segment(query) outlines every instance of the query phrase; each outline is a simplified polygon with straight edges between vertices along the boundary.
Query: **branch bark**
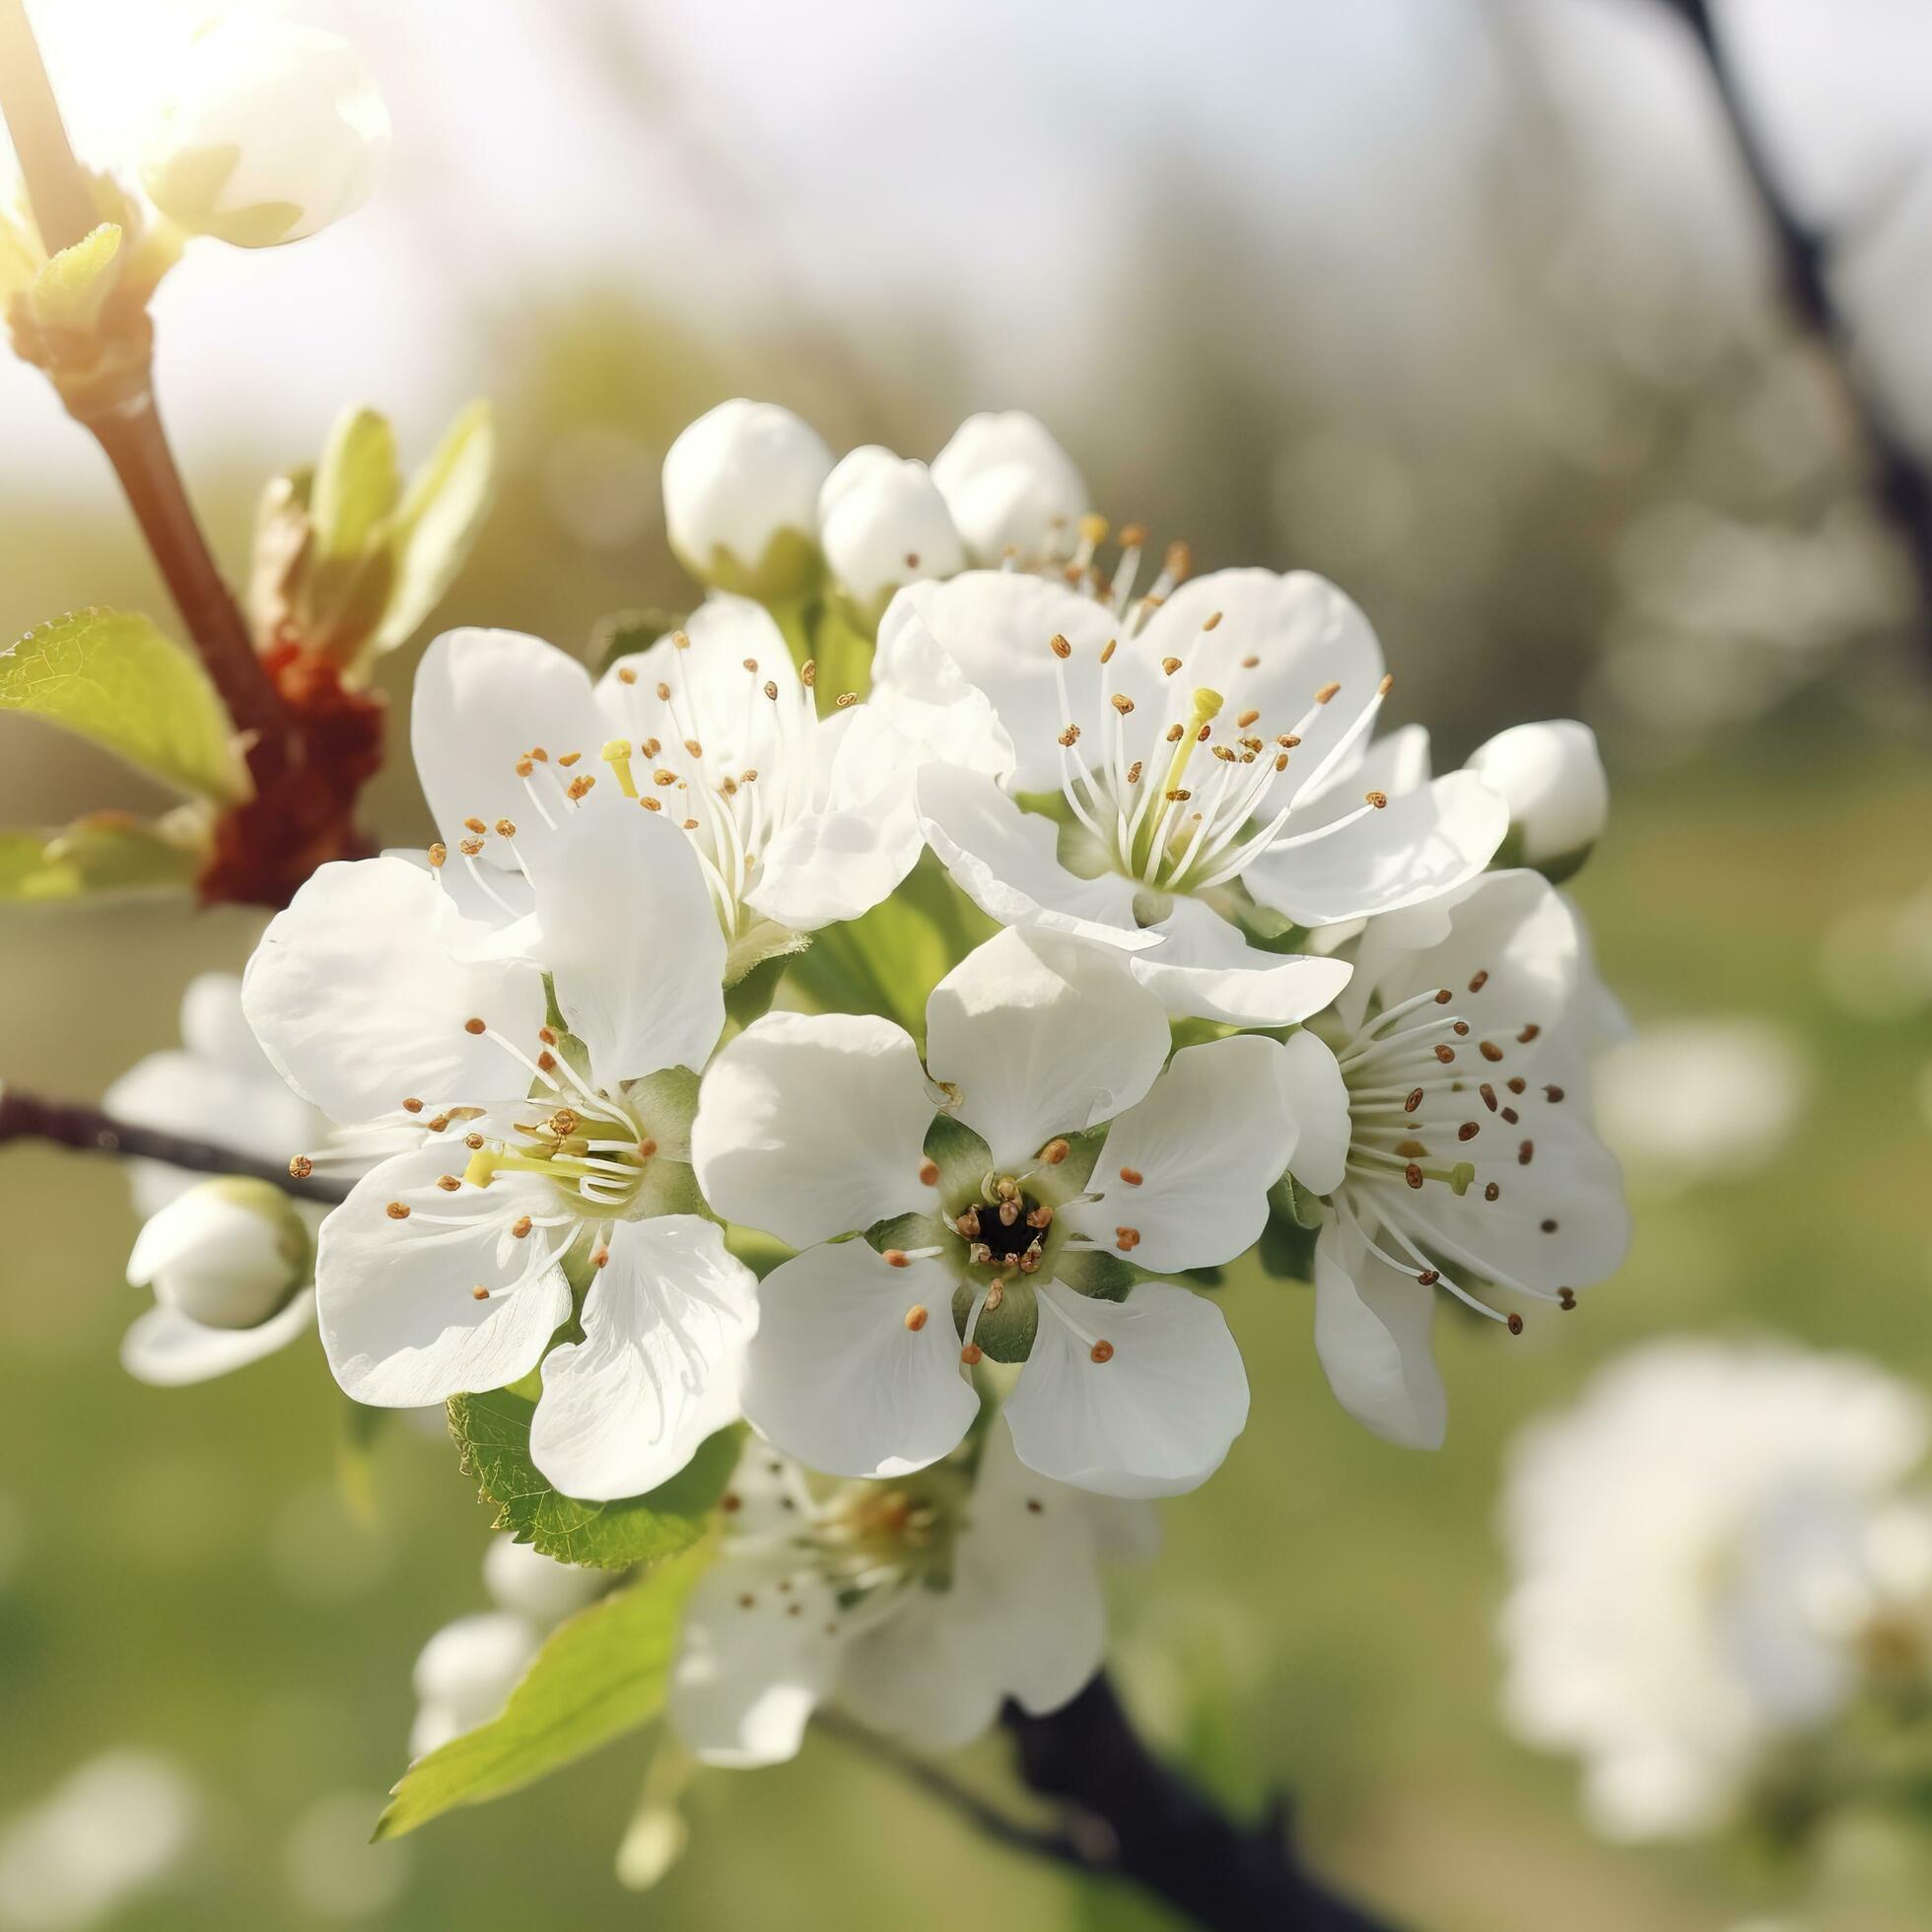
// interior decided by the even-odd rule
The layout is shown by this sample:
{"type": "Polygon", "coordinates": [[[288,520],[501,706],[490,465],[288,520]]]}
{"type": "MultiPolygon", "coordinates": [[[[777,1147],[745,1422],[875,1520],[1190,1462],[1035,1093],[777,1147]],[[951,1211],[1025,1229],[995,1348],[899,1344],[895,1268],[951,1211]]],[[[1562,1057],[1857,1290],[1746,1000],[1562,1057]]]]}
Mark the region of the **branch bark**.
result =
{"type": "Polygon", "coordinates": [[[258,1160],[224,1145],[126,1123],[88,1103],[47,1098],[0,1084],[0,1146],[15,1140],[37,1139],[77,1151],[153,1159],[194,1172],[264,1180],[298,1199],[329,1206],[347,1198],[348,1185],[318,1176],[295,1177],[286,1166],[258,1160]]]}
{"type": "Polygon", "coordinates": [[[1744,166],[1764,212],[1777,251],[1786,301],[1796,320],[1831,353],[1845,398],[1861,429],[1871,461],[1873,498],[1905,551],[1919,590],[1918,632],[1921,649],[1932,656],[1932,467],[1898,431],[1859,365],[1853,330],[1833,292],[1829,275],[1838,239],[1803,222],[1786,198],[1719,34],[1708,0],[1662,0],[1690,29],[1705,60],[1744,166]]]}
{"type": "MultiPolygon", "coordinates": [[[[207,545],[161,423],[149,371],[145,367],[133,399],[97,417],[76,414],[111,462],[178,612],[238,730],[248,735],[248,765],[260,790],[287,766],[293,742],[292,720],[251,643],[246,624],[207,545]]],[[[43,244],[50,254],[81,241],[98,223],[93,187],[71,147],[23,0],[0,0],[0,101],[43,244]]]]}

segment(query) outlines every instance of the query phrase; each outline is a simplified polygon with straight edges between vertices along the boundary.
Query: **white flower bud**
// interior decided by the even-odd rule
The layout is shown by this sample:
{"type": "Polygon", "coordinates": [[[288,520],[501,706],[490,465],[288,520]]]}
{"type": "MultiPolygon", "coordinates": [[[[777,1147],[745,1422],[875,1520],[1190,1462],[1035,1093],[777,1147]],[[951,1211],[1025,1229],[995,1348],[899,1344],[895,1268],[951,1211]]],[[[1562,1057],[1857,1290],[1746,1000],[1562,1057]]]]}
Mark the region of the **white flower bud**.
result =
{"type": "Polygon", "coordinates": [[[132,1285],[152,1287],[157,1299],[209,1328],[245,1329],[259,1326],[284,1306],[310,1272],[310,1244],[308,1230],[291,1199],[266,1181],[230,1177],[200,1183],[172,1201],[145,1223],[130,1256],[126,1276],[132,1285]]]}
{"type": "Polygon", "coordinates": [[[666,530],[673,553],[691,574],[709,586],[770,602],[803,594],[815,585],[821,568],[816,536],[819,493],[833,466],[830,450],[809,424],[780,406],[738,398],[719,405],[682,430],[664,457],[662,478],[666,530]]]}
{"type": "Polygon", "coordinates": [[[1558,720],[1516,725],[1488,740],[1472,755],[1467,765],[1507,801],[1512,839],[1521,862],[1560,880],[1579,866],[1604,829],[1609,810],[1609,787],[1592,729],[1576,721],[1558,720]]]}
{"type": "Polygon", "coordinates": [[[484,1558],[483,1575],[486,1589],[500,1608],[543,1627],[554,1625],[591,1602],[608,1580],[604,1572],[557,1561],[526,1544],[518,1544],[507,1535],[494,1538],[484,1558]]]}
{"type": "Polygon", "coordinates": [[[440,1713],[456,1734],[496,1717],[540,1647],[540,1634],[525,1619],[496,1611],[462,1617],[435,1632],[420,1653],[411,1679],[417,1697],[426,1710],[440,1713]]]}
{"type": "Polygon", "coordinates": [[[380,92],[353,46],[338,34],[265,15],[237,11],[197,35],[146,144],[141,178],[156,206],[185,229],[243,246],[266,246],[306,238],[353,212],[370,196],[386,167],[391,129],[380,92]]]}
{"type": "Polygon", "coordinates": [[[894,592],[905,583],[951,576],[965,567],[966,552],[943,500],[925,463],[899,459],[874,445],[853,450],[829,475],[820,496],[820,535],[827,565],[866,625],[875,625],[894,592]]]}
{"type": "Polygon", "coordinates": [[[1072,460],[1038,420],[1025,412],[1011,411],[969,416],[932,462],[932,475],[975,563],[997,567],[1010,551],[1026,562],[1065,552],[1073,523],[1090,508],[1086,484],[1072,460]]]}

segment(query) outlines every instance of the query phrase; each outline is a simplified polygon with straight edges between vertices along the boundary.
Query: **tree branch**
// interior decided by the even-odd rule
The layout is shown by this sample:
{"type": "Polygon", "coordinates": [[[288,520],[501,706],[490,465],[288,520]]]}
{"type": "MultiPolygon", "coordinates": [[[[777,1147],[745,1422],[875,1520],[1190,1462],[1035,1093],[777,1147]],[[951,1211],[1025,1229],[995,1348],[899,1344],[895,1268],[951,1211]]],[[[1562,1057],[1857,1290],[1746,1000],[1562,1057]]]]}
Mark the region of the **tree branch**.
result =
{"type": "Polygon", "coordinates": [[[1837,303],[1830,282],[1831,259],[1839,239],[1807,226],[1789,204],[1770,165],[1763,140],[1719,38],[1708,0],[1661,0],[1687,23],[1704,57],[1743,163],[1767,219],[1778,253],[1786,300],[1797,321],[1831,353],[1847,403],[1860,426],[1872,465],[1872,495],[1905,550],[1919,589],[1918,629],[1921,647],[1932,655],[1932,469],[1893,425],[1889,413],[1860,368],[1853,329],[1837,303]]]}
{"type": "Polygon", "coordinates": [[[0,1145],[23,1139],[42,1140],[77,1151],[153,1159],[195,1172],[264,1180],[296,1198],[330,1206],[347,1198],[347,1184],[314,1176],[296,1178],[286,1166],[256,1159],[220,1144],[122,1122],[95,1106],[81,1102],[54,1100],[0,1084],[0,1145]]]}
{"type": "MultiPolygon", "coordinates": [[[[259,790],[287,766],[294,737],[290,717],[252,645],[245,622],[206,543],[161,423],[149,369],[143,368],[137,392],[125,406],[76,418],[95,436],[112,465],[186,629],[239,731],[248,734],[248,763],[259,790]]],[[[0,0],[0,102],[43,243],[49,255],[82,240],[99,221],[91,180],[73,153],[23,0],[0,0]]]]}
{"type": "Polygon", "coordinates": [[[1085,1868],[1136,1882],[1213,1932],[1389,1932],[1386,1924],[1333,1892],[1300,1864],[1291,1845],[1284,1803],[1252,1825],[1235,1821],[1150,1754],[1136,1732],[1108,1678],[1102,1673],[1066,1706],[1045,1716],[1032,1716],[1008,1701],[1000,1721],[1016,1744],[1020,1773],[1032,1791],[1067,1806],[1104,1831],[1109,1847],[1104,1860],[1087,1859],[1085,1868]]]}

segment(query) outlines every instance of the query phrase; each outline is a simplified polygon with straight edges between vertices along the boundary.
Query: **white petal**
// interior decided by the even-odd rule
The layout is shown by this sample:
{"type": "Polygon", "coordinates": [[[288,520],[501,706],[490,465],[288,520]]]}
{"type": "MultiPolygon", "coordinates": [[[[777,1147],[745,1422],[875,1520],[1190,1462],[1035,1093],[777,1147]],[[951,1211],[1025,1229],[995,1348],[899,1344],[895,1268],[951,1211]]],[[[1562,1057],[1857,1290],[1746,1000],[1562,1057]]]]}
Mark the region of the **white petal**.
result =
{"type": "MultiPolygon", "coordinates": [[[[554,760],[574,750],[594,758],[604,737],[587,670],[579,660],[537,638],[510,631],[467,627],[441,635],[428,647],[417,672],[411,710],[411,745],[417,772],[440,833],[452,852],[465,834],[463,820],[474,815],[493,828],[500,817],[514,822],[524,840],[540,840],[544,823],[515,766],[532,748],[544,748],[551,760],[532,774],[552,817],[561,818],[567,808],[554,760]]],[[[483,857],[488,863],[513,869],[517,862],[507,842],[486,838],[483,857]]]]}
{"type": "Polygon", "coordinates": [[[1332,1389],[1344,1407],[1374,1433],[1405,1447],[1439,1449],[1446,1431],[1446,1394],[1432,1354],[1433,1290],[1365,1253],[1357,1237],[1332,1222],[1317,1243],[1315,1345],[1332,1389]]]}
{"type": "Polygon", "coordinates": [[[1165,1058],[1170,1035],[1162,1008],[1112,951],[1037,933],[1003,932],[980,946],[940,981],[928,1000],[928,1066],[934,1078],[958,1089],[957,1117],[983,1137],[1001,1167],[1030,1166],[1044,1143],[1056,1135],[1081,1132],[1130,1106],[1147,1091],[1165,1058]]]}
{"type": "Polygon", "coordinates": [[[181,1043],[189,1053],[248,1078],[262,1081],[275,1078],[247,1022],[242,1003],[242,982],[238,975],[221,972],[198,974],[184,990],[180,1013],[181,1043]]]}
{"type": "Polygon", "coordinates": [[[508,1534],[495,1537],[486,1551],[482,1567],[485,1587],[498,1608],[546,1628],[571,1616],[600,1595],[608,1579],[604,1572],[568,1563],[542,1553],[533,1545],[516,1542],[508,1534]]]}
{"type": "Polygon", "coordinates": [[[471,1614],[437,1629],[419,1654],[412,1672],[412,1687],[421,1702],[448,1720],[457,1735],[498,1716],[540,1646],[541,1634],[526,1619],[500,1611],[471,1614]]]}
{"type": "Polygon", "coordinates": [[[1181,1017],[1200,1017],[1242,1026],[1280,1026],[1300,1021],[1330,1003],[1346,984],[1351,970],[1345,961],[1320,956],[1276,954],[1249,945],[1235,927],[1198,899],[1179,898],[1168,918],[1149,930],[1161,939],[1159,946],[1132,957],[1134,976],[1157,996],[1168,1013],[1181,1017]]]}
{"type": "Polygon", "coordinates": [[[1279,1043],[1255,1035],[1241,1035],[1178,1051],[1143,1099],[1113,1121],[1089,1185],[1096,1199],[1076,1201],[1060,1211],[1066,1224],[1154,1273],[1215,1265],[1234,1259],[1258,1238],[1268,1219],[1267,1192],[1284,1173],[1295,1140],[1291,1125],[1279,1102],[1286,1056],[1279,1043]],[[1121,1227],[1138,1237],[1123,1244],[1121,1227]]]}
{"type": "Polygon", "coordinates": [[[997,779],[1009,779],[1015,766],[1012,740],[989,698],[935,639],[913,598],[904,589],[893,598],[881,620],[873,661],[873,690],[868,702],[894,729],[927,754],[997,779]]]}
{"type": "Polygon", "coordinates": [[[1493,855],[1507,830],[1507,806],[1473,774],[1459,771],[1347,822],[1338,821],[1306,845],[1279,844],[1250,862],[1241,877],[1257,899],[1303,925],[1315,926],[1407,907],[1451,889],[1478,874],[1493,855]]]}
{"type": "Polygon", "coordinates": [[[1288,1037],[1279,1067],[1281,1104],[1293,1127],[1294,1144],[1287,1165],[1302,1189],[1319,1196],[1331,1195],[1343,1182],[1350,1135],[1348,1093],[1333,1051],[1319,1037],[1303,1028],[1288,1037]]]}
{"type": "Polygon", "coordinates": [[[305,1289],[269,1321],[250,1329],[216,1329],[203,1326],[175,1309],[158,1305],[140,1315],[124,1335],[120,1351],[121,1364],[133,1378],[155,1387],[184,1386],[213,1378],[274,1353],[313,1328],[315,1300],[312,1290],[305,1289]]]}
{"type": "Polygon", "coordinates": [[[1383,675],[1382,654],[1372,629],[1359,609],[1337,586],[1306,571],[1279,576],[1262,569],[1235,569],[1192,579],[1175,591],[1151,619],[1134,648],[1154,662],[1171,656],[1183,660],[1172,682],[1190,689],[1206,686],[1222,694],[1224,719],[1256,710],[1255,730],[1270,738],[1293,731],[1301,738],[1285,772],[1256,809],[1265,818],[1311,778],[1372,699],[1383,675]],[[1314,694],[1331,683],[1341,686],[1333,702],[1317,708],[1314,694]]]}
{"type": "Polygon", "coordinates": [[[934,1752],[957,1749],[983,1734],[994,1723],[1006,1687],[1007,1661],[1002,1652],[1027,1649],[1035,1639],[1032,1631],[991,1619],[992,1601],[963,1590],[958,1575],[944,1595],[914,1589],[888,1619],[855,1638],[842,1660],[838,1698],[863,1724],[934,1752]],[[999,1642],[987,1641],[989,1629],[1002,1632],[999,1642]]]}
{"type": "Polygon", "coordinates": [[[536,1214],[553,1211],[559,1197],[553,1185],[534,1176],[499,1175],[487,1190],[442,1191],[435,1180],[463,1150],[437,1142],[383,1162],[363,1179],[323,1223],[317,1249],[317,1304],[323,1344],[336,1379],[355,1400],[379,1407],[421,1408],[455,1394],[499,1389],[528,1372],[571,1306],[570,1290],[559,1266],[542,1267],[505,1294],[541,1256],[541,1232],[510,1245],[515,1252],[498,1264],[499,1229],[520,1208],[536,1214]],[[437,1228],[387,1214],[391,1201],[427,1213],[462,1214],[474,1222],[474,1232],[437,1228]],[[494,1290],[486,1300],[474,1297],[478,1284],[494,1290]]]}
{"type": "Polygon", "coordinates": [[[684,835],[661,814],[634,811],[579,812],[529,860],[545,957],[565,1022],[588,1049],[594,1081],[605,1089],[668,1067],[702,1070],[724,1024],[723,978],[725,948],[695,853],[684,835]]]}
{"type": "Polygon", "coordinates": [[[1081,937],[1124,950],[1139,950],[1159,944],[1159,935],[1137,929],[1133,920],[1134,886],[1114,873],[1083,879],[1062,866],[1056,855],[1057,829],[1051,819],[1025,811],[987,778],[952,765],[932,764],[920,771],[917,792],[926,837],[959,887],[990,916],[1007,926],[1081,937]]]}
{"type": "Polygon", "coordinates": [[[560,1345],[542,1362],[543,1392],[530,1429],[531,1458],[545,1478],[566,1494],[599,1501],[639,1495],[675,1477],[708,1436],[739,1418],[744,1348],[755,1322],[755,1276],[725,1252],[720,1227],[697,1216],[679,1214],[620,1223],[608,1243],[609,1263],[593,1278],[583,1309],[584,1343],[560,1345]]]}
{"type": "Polygon", "coordinates": [[[925,1205],[931,1196],[919,1179],[924,1139],[935,1106],[911,1037],[891,1022],[874,1016],[782,1013],[764,1015],[721,1051],[704,1077],[692,1133],[692,1163],[706,1200],[724,1219],[765,1229],[798,1249],[925,1205]]]}
{"type": "Polygon", "coordinates": [[[510,1039],[526,1044],[544,1020],[541,976],[522,963],[456,956],[479,933],[441,893],[430,875],[402,860],[380,858],[322,865],[269,926],[243,976],[243,1006],[263,1048],[291,1084],[338,1122],[357,1122],[394,1111],[406,1096],[448,1105],[514,1098],[527,1089],[527,1074],[500,1046],[466,1028],[477,1017],[510,1039]]]}
{"type": "Polygon", "coordinates": [[[742,1556],[727,1553],[697,1584],[685,1614],[668,1695],[669,1718],[684,1743],[705,1762],[738,1768],[773,1763],[795,1757],[811,1713],[830,1691],[845,1640],[827,1633],[838,1613],[835,1599],[817,1569],[788,1549],[742,1556]]]}
{"type": "Polygon", "coordinates": [[[1219,1309],[1201,1295],[1163,1283],[1141,1283],[1121,1303],[1094,1301],[1054,1282],[1040,1289],[1041,1314],[1034,1347],[1004,1408],[1020,1460],[1043,1475],[1118,1497],[1181,1493],[1199,1486],[1218,1467],[1247,1418],[1250,1394],[1240,1356],[1219,1309]],[[1094,1361],[1093,1348],[1103,1341],[1113,1351],[1105,1361],[1094,1361]]]}
{"type": "Polygon", "coordinates": [[[744,1413],[774,1445],[826,1474],[855,1477],[896,1476],[932,1463],[959,1443],[978,1409],[978,1398],[961,1371],[959,1336],[952,1319],[953,1276],[932,1261],[895,1269],[861,1240],[816,1246],[772,1272],[759,1286],[760,1325],[748,1353],[744,1413]],[[906,1322],[915,1307],[928,1311],[916,1330],[906,1322]]]}
{"type": "Polygon", "coordinates": [[[1291,830],[1298,835],[1338,819],[1363,802],[1366,791],[1378,790],[1392,798],[1410,794],[1430,782],[1431,768],[1428,731],[1417,724],[1399,728],[1371,744],[1359,763],[1326,781],[1320,791],[1297,796],[1291,830]]]}
{"type": "Polygon", "coordinates": [[[895,627],[888,663],[895,672],[901,651],[914,644],[896,629],[917,617],[968,681],[989,698],[1015,752],[1011,783],[1020,792],[1058,792],[1064,757],[1057,738],[1071,722],[1090,727],[1101,713],[1099,652],[1120,630],[1120,621],[1103,605],[1046,578],[1020,572],[972,571],[945,582],[908,585],[887,612],[895,627]],[[1073,646],[1070,657],[1058,661],[1049,644],[1059,634],[1073,646]],[[1059,697],[1064,678],[1071,711],[1059,697]]]}

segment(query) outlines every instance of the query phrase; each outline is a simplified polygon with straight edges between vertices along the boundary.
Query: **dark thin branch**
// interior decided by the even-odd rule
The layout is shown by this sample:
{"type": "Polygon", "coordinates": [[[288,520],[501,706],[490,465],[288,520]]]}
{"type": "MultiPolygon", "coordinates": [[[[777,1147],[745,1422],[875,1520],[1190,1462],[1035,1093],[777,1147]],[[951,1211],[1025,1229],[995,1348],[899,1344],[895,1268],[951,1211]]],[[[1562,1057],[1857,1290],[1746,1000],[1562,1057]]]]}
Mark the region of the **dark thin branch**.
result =
{"type": "Polygon", "coordinates": [[[262,1180],[299,1199],[332,1206],[347,1198],[347,1184],[317,1176],[296,1178],[286,1166],[255,1159],[219,1144],[125,1123],[87,1103],[51,1099],[0,1085],[0,1146],[15,1140],[41,1140],[77,1151],[153,1159],[190,1171],[262,1180]]]}
{"type": "Polygon", "coordinates": [[[1300,1864],[1290,1839],[1284,1805],[1254,1823],[1238,1823],[1148,1752],[1104,1673],[1060,1711],[1036,1717],[1008,1702],[1001,1721],[1016,1745],[1021,1775],[1031,1789],[1088,1822],[1079,1841],[1105,1833],[1107,1856],[1086,1861],[1086,1869],[1137,1883],[1213,1932],[1388,1932],[1387,1924],[1333,1892],[1300,1864]]]}
{"type": "Polygon", "coordinates": [[[1852,327],[1837,303],[1830,281],[1832,258],[1841,240],[1805,224],[1791,207],[1771,166],[1759,125],[1746,102],[1716,28],[1708,0],[1661,0],[1687,23],[1705,59],[1743,163],[1767,218],[1778,252],[1786,300],[1797,320],[1832,354],[1846,399],[1861,427],[1871,456],[1873,497],[1905,550],[1919,588],[1918,632],[1922,649],[1932,655],[1932,469],[1897,429],[1861,367],[1852,327]]]}
{"type": "MultiPolygon", "coordinates": [[[[138,390],[128,402],[77,417],[95,436],[113,466],[179,614],[238,730],[249,735],[248,762],[259,788],[288,763],[293,731],[288,713],[254,650],[244,621],[200,529],[157,411],[150,373],[143,366],[138,390]]],[[[73,153],[23,0],[0,0],[0,101],[43,244],[50,254],[81,241],[99,220],[91,180],[73,153]]]]}

